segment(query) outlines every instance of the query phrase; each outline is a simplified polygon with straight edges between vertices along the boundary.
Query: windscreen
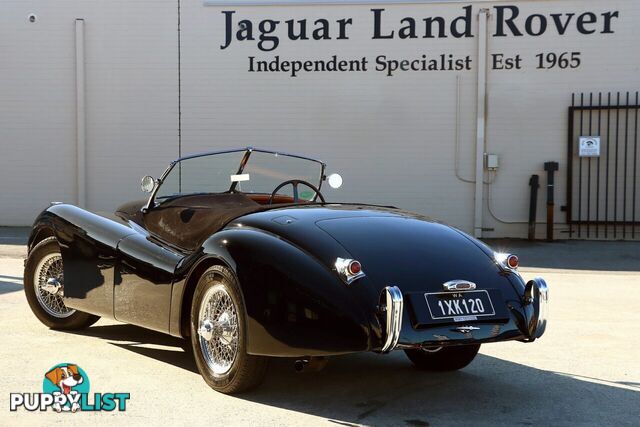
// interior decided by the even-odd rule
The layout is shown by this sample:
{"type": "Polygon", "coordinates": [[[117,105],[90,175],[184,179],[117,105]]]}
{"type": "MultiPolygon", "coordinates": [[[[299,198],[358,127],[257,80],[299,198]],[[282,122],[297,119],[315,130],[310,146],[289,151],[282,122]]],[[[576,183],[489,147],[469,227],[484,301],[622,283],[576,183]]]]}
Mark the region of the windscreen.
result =
{"type": "MultiPolygon", "coordinates": [[[[164,199],[188,194],[219,193],[229,191],[235,182],[235,190],[239,192],[271,194],[279,184],[292,179],[303,180],[319,187],[321,182],[322,164],[316,161],[287,155],[257,151],[252,151],[247,162],[240,174],[238,171],[245,151],[232,152],[213,154],[183,159],[175,164],[164,179],[156,194],[155,199],[160,202],[164,199]]],[[[299,192],[299,197],[304,200],[312,200],[315,196],[315,191],[300,185],[299,192]]],[[[278,194],[290,195],[293,188],[289,185],[278,191],[278,194]]]]}
{"type": "MultiPolygon", "coordinates": [[[[279,154],[268,153],[253,151],[238,181],[236,190],[247,193],[260,193],[271,194],[278,185],[286,181],[294,179],[306,181],[318,187],[320,186],[322,168],[322,164],[315,161],[279,154]]],[[[304,200],[312,200],[315,196],[315,192],[309,188],[301,185],[299,189],[299,197],[304,200]]],[[[292,187],[289,185],[279,190],[277,194],[292,195],[292,187]]]]}
{"type": "Polygon", "coordinates": [[[230,190],[230,176],[237,173],[244,151],[214,154],[184,159],[176,163],[164,179],[156,194],[155,199],[159,201],[164,199],[181,195],[205,193],[220,193],[230,190]]]}

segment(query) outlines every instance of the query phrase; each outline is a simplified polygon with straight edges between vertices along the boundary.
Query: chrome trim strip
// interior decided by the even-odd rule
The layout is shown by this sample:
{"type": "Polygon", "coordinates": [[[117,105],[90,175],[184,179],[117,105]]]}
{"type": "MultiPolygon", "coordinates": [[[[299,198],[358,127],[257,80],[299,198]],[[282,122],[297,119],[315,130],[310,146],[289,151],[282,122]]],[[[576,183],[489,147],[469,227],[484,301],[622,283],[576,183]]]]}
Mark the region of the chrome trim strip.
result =
{"type": "Polygon", "coordinates": [[[464,291],[475,290],[477,286],[474,282],[472,282],[465,280],[456,279],[443,283],[443,289],[446,291],[464,291]]]}
{"type": "Polygon", "coordinates": [[[479,327],[469,326],[458,326],[460,327],[453,328],[452,331],[459,332],[465,334],[469,334],[473,331],[476,330],[480,330],[480,328],[479,327]]]}
{"type": "Polygon", "coordinates": [[[383,289],[385,305],[386,324],[385,341],[380,352],[385,353],[392,351],[396,346],[399,340],[402,323],[403,307],[403,297],[399,288],[395,286],[388,286],[383,289]]]}

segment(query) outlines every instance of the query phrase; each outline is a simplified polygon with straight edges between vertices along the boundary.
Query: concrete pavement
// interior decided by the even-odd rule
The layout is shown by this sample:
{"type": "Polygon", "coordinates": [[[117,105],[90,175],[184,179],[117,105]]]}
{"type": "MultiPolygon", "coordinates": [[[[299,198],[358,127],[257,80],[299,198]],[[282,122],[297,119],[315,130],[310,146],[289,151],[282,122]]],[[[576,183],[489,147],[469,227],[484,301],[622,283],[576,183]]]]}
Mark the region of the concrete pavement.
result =
{"type": "Polygon", "coordinates": [[[150,424],[311,425],[439,426],[446,425],[637,425],[640,415],[640,310],[640,243],[576,242],[527,244],[519,241],[491,241],[495,247],[517,248],[526,278],[542,274],[551,286],[550,324],[544,337],[531,345],[513,342],[484,345],[476,361],[460,372],[437,374],[415,371],[401,351],[385,356],[361,354],[333,358],[323,372],[295,374],[290,360],[274,360],[264,384],[258,390],[234,398],[211,391],[198,375],[191,354],[184,351],[184,341],[143,329],[103,319],[85,331],[69,333],[48,330],[33,316],[25,300],[22,284],[23,233],[0,230],[0,281],[0,324],[2,328],[0,391],[0,425],[29,424],[150,424]],[[131,392],[127,412],[85,412],[73,414],[9,412],[9,392],[41,392],[44,371],[62,361],[78,363],[90,376],[91,392],[131,392]]]}

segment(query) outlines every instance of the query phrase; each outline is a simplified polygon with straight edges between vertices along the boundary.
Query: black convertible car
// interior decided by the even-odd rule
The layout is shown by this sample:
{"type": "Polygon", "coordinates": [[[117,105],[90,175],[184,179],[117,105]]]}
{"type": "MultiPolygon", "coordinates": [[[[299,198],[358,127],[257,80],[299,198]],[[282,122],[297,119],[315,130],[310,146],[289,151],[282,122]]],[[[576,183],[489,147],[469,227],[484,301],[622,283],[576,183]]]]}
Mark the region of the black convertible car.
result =
{"type": "Polygon", "coordinates": [[[450,226],[393,207],[327,202],[320,191],[324,180],[338,188],[343,180],[337,175],[325,176],[325,163],[304,157],[250,148],[185,156],[171,163],[159,180],[143,177],[142,188],[151,194],[148,199],[124,204],[111,215],[98,215],[68,204],[53,204],[36,219],[29,241],[24,275],[26,296],[34,313],[45,325],[57,329],[79,329],[93,324],[101,316],[190,339],[199,371],[212,389],[231,394],[256,386],[264,376],[270,356],[292,357],[298,370],[321,368],[328,356],[365,351],[384,353],[401,348],[418,368],[429,370],[456,370],[472,362],[481,344],[508,340],[533,341],[545,332],[548,289],[540,277],[526,283],[517,271],[517,256],[493,252],[485,244],[450,226]]]}

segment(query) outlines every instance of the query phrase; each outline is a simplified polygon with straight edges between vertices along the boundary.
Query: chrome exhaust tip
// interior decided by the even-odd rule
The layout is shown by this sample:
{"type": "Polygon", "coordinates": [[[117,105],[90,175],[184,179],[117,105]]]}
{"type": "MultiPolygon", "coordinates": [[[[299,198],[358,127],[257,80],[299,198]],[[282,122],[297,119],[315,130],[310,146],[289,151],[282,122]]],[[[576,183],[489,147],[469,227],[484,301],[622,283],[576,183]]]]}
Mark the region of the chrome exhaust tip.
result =
{"type": "Polygon", "coordinates": [[[307,357],[309,358],[298,359],[294,361],[294,368],[295,372],[299,373],[308,372],[316,372],[322,370],[327,364],[329,360],[325,357],[307,357]]]}

